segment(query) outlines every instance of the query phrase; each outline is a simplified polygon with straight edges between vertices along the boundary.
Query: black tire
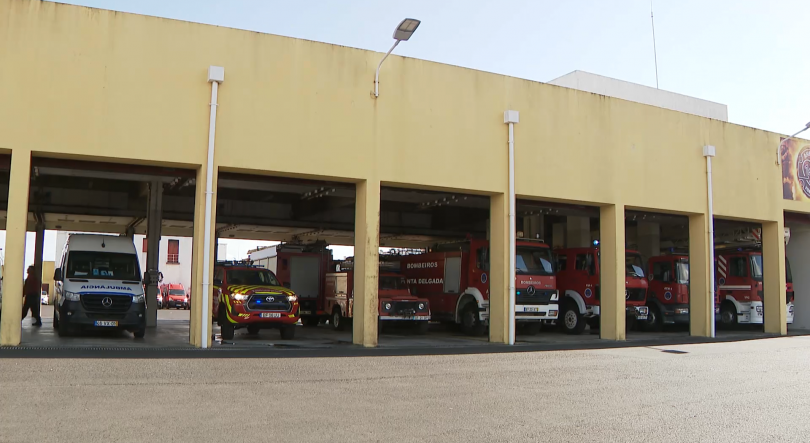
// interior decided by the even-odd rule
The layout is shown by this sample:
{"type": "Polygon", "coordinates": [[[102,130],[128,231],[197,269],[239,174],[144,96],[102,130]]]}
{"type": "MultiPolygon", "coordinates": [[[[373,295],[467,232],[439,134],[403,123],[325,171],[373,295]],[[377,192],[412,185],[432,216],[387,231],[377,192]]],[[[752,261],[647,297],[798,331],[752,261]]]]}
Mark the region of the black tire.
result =
{"type": "Polygon", "coordinates": [[[303,326],[308,327],[316,327],[318,326],[320,322],[320,318],[315,316],[310,316],[302,318],[302,322],[303,326]]]}
{"type": "Polygon", "coordinates": [[[542,326],[542,322],[538,321],[531,322],[526,322],[523,328],[523,332],[527,335],[531,335],[532,336],[537,335],[540,331],[542,326]]]}
{"type": "Polygon", "coordinates": [[[234,326],[231,322],[227,320],[226,312],[225,310],[226,308],[223,303],[219,308],[218,324],[219,324],[221,331],[221,336],[222,340],[232,340],[234,337],[234,326]]]}
{"type": "Polygon", "coordinates": [[[58,310],[55,304],[54,306],[54,311],[53,318],[52,322],[53,328],[58,330],[59,326],[58,310]]]}
{"type": "Polygon", "coordinates": [[[579,311],[578,305],[574,301],[570,300],[564,303],[559,322],[562,331],[571,335],[578,335],[582,333],[587,325],[583,315],[579,311]]]}
{"type": "Polygon", "coordinates": [[[330,323],[331,323],[334,330],[340,331],[344,331],[346,328],[346,319],[342,315],[339,307],[335,307],[333,310],[332,315],[330,319],[330,323]]]}
{"type": "Polygon", "coordinates": [[[736,326],[738,322],[738,314],[735,306],[732,302],[728,301],[724,301],[721,305],[720,310],[720,324],[724,327],[730,328],[736,326]]]}
{"type": "Polygon", "coordinates": [[[293,325],[286,325],[281,327],[280,331],[280,335],[282,340],[290,340],[294,339],[296,327],[293,325]]]}
{"type": "Polygon", "coordinates": [[[60,337],[68,337],[74,334],[75,331],[74,328],[70,327],[68,323],[66,322],[59,322],[57,332],[60,337]]]}
{"type": "Polygon", "coordinates": [[[648,308],[648,315],[647,320],[643,321],[642,324],[644,330],[650,332],[661,332],[663,329],[663,319],[660,311],[657,305],[649,305],[648,308]]]}
{"type": "Polygon", "coordinates": [[[464,333],[471,336],[483,336],[486,331],[486,326],[480,321],[477,303],[469,302],[461,310],[460,316],[461,318],[461,328],[464,333]]]}
{"type": "Polygon", "coordinates": [[[133,334],[134,338],[138,339],[142,339],[145,337],[146,331],[145,329],[138,329],[140,330],[133,331],[133,334]]]}
{"type": "Polygon", "coordinates": [[[247,329],[247,333],[254,336],[259,334],[259,332],[260,328],[256,325],[248,325],[247,329]]]}
{"type": "Polygon", "coordinates": [[[429,322],[427,321],[418,321],[414,326],[414,332],[419,335],[424,335],[428,333],[429,329],[429,322]]]}

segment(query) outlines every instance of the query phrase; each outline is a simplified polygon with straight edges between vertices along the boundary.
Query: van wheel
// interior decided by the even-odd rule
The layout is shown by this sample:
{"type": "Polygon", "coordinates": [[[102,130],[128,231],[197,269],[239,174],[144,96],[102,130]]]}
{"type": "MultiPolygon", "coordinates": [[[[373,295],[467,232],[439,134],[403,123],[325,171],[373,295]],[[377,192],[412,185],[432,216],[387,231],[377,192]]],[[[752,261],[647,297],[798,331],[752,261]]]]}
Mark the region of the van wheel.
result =
{"type": "Polygon", "coordinates": [[[468,335],[475,336],[481,336],[485,334],[486,326],[479,320],[479,315],[478,308],[476,303],[470,302],[465,305],[462,309],[460,317],[461,317],[461,327],[463,332],[468,335]]]}
{"type": "Polygon", "coordinates": [[[53,328],[58,330],[59,326],[58,310],[56,306],[54,306],[54,311],[52,325],[53,323],[53,328]]]}
{"type": "Polygon", "coordinates": [[[145,337],[146,330],[144,329],[141,329],[133,331],[133,334],[134,338],[139,339],[141,339],[145,337]]]}
{"type": "Polygon", "coordinates": [[[293,325],[284,325],[280,330],[280,335],[282,340],[291,340],[294,338],[295,334],[295,326],[293,325]]]}
{"type": "Polygon", "coordinates": [[[738,314],[736,308],[734,304],[730,302],[725,302],[721,305],[720,314],[720,320],[721,324],[725,327],[732,327],[737,325],[738,319],[738,314]]]}
{"type": "Polygon", "coordinates": [[[76,331],[70,326],[69,326],[67,322],[59,322],[57,332],[60,337],[67,337],[72,335],[76,331]]]}
{"type": "Polygon", "coordinates": [[[330,321],[334,330],[341,331],[345,330],[346,327],[345,322],[345,318],[343,317],[339,308],[335,307],[333,310],[332,315],[330,321]]]}
{"type": "Polygon", "coordinates": [[[221,336],[223,340],[232,340],[234,336],[234,326],[227,318],[225,305],[220,305],[218,310],[219,316],[218,321],[221,331],[221,336]]]}
{"type": "Polygon", "coordinates": [[[569,300],[569,301],[565,303],[562,313],[561,319],[559,322],[563,332],[573,335],[578,335],[582,333],[586,327],[586,323],[582,314],[580,314],[578,306],[575,302],[569,300]]]}

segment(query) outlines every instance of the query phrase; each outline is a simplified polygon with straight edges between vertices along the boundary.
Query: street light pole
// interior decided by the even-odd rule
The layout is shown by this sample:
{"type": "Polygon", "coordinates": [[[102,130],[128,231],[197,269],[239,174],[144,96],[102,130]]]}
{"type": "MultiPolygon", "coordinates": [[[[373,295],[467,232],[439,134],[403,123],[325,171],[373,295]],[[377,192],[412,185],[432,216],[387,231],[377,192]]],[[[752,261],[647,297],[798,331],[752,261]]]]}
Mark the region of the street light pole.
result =
{"type": "Polygon", "coordinates": [[[802,129],[790,136],[789,136],[783,140],[782,140],[777,149],[777,159],[776,163],[777,165],[781,165],[781,148],[782,144],[795,137],[803,132],[808,130],[809,128],[810,130],[810,122],[808,122],[803,129],[802,129]]]}
{"type": "Polygon", "coordinates": [[[383,63],[401,41],[406,41],[410,38],[421,23],[419,20],[415,19],[406,18],[399,24],[394,33],[393,38],[396,40],[394,44],[391,48],[380,61],[376,70],[374,84],[374,94],[375,98],[379,96],[379,77],[380,69],[383,63]]]}

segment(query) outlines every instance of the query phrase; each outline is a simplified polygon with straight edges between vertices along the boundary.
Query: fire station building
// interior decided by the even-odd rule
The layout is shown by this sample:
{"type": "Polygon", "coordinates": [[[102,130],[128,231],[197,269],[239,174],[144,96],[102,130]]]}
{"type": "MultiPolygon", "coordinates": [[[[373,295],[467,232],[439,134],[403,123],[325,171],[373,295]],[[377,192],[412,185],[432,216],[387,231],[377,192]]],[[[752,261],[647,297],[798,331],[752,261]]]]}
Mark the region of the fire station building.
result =
{"type": "MultiPolygon", "coordinates": [[[[802,228],[810,210],[810,177],[802,174],[810,163],[810,141],[793,139],[783,144],[784,135],[681,112],[559,86],[392,55],[381,68],[378,97],[374,92],[374,76],[381,53],[267,34],[32,0],[0,0],[0,162],[8,193],[3,205],[6,236],[0,345],[21,344],[20,316],[26,231],[83,230],[123,234],[184,235],[193,238],[190,344],[201,347],[212,340],[204,335],[202,304],[211,302],[210,281],[203,285],[204,266],[213,269],[215,240],[203,255],[207,186],[211,184],[212,237],[283,240],[308,238],[355,246],[353,342],[359,345],[377,346],[378,247],[412,247],[474,231],[490,239],[489,341],[506,344],[509,332],[510,179],[507,119],[513,119],[514,183],[520,229],[531,232],[532,215],[542,215],[540,233],[556,246],[587,246],[598,237],[601,265],[601,339],[625,340],[625,246],[633,240],[643,250],[645,238],[665,243],[666,229],[636,223],[636,213],[683,220],[679,244],[688,250],[690,263],[690,335],[710,336],[714,311],[712,288],[712,222],[758,226],[763,258],[764,332],[786,335],[786,224],[796,223],[787,250],[810,241],[810,231],[802,228]],[[574,213],[577,208],[590,208],[593,223],[574,213]],[[209,137],[215,128],[214,157],[208,162],[209,137]],[[117,187],[122,179],[135,184],[117,187]]],[[[810,323],[810,300],[800,276],[810,263],[807,253],[798,249],[791,263],[796,280],[796,317],[810,323]]]]}

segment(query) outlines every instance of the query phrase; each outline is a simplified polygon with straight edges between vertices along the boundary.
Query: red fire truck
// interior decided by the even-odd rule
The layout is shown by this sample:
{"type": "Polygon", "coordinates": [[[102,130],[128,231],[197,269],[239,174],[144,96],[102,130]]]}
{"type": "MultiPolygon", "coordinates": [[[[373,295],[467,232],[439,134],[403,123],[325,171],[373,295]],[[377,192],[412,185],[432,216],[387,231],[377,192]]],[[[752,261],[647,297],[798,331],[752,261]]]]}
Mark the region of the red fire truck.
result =
{"type": "Polygon", "coordinates": [[[247,328],[249,334],[255,335],[262,329],[275,328],[280,329],[282,339],[289,340],[294,338],[295,326],[299,319],[299,306],[297,297],[294,292],[282,286],[274,274],[270,271],[248,263],[234,262],[218,262],[215,267],[212,316],[220,325],[222,338],[227,341],[233,338],[235,329],[247,328]]]}
{"type": "Polygon", "coordinates": [[[664,324],[689,324],[689,257],[684,254],[670,254],[650,258],[648,264],[648,288],[647,305],[649,309],[648,317],[644,325],[647,329],[655,331],[661,330],[664,324]]]}
{"type": "MultiPolygon", "coordinates": [[[[405,277],[399,273],[400,264],[396,257],[380,255],[380,265],[378,283],[379,316],[378,331],[388,322],[409,322],[416,332],[422,334],[427,333],[431,316],[430,304],[427,299],[417,297],[411,294],[405,281],[405,277]]],[[[336,272],[326,274],[325,283],[324,302],[325,310],[330,313],[330,322],[335,330],[345,330],[353,316],[353,285],[354,281],[353,260],[350,258],[335,265],[336,272]]]]}
{"type": "Polygon", "coordinates": [[[324,291],[326,274],[331,268],[332,252],[323,241],[311,244],[282,244],[251,253],[251,259],[253,263],[270,270],[275,274],[282,286],[290,289],[297,295],[301,310],[300,315],[303,326],[317,326],[322,318],[326,318],[329,312],[324,306],[324,299],[321,295],[324,291]]]}
{"type": "MultiPolygon", "coordinates": [[[[401,261],[401,270],[415,295],[425,297],[429,300],[434,319],[461,325],[462,330],[469,335],[484,335],[489,319],[489,241],[469,238],[465,241],[438,245],[429,252],[423,254],[404,256],[401,261]]],[[[515,319],[517,324],[526,326],[530,333],[537,333],[543,321],[557,320],[559,295],[557,288],[551,248],[540,240],[519,239],[516,243],[516,282],[515,319]]]]}
{"type": "MultiPolygon", "coordinates": [[[[737,324],[762,324],[764,320],[763,309],[763,268],[761,247],[756,246],[734,248],[716,249],[716,262],[717,295],[716,299],[719,304],[719,323],[724,326],[731,326],[737,324]]],[[[786,256],[785,260],[787,289],[786,300],[786,307],[787,323],[792,324],[794,320],[794,295],[791,269],[789,261],[786,256]]]]}
{"type": "MultiPolygon", "coordinates": [[[[600,311],[600,256],[598,247],[590,248],[573,248],[556,251],[558,256],[558,285],[564,293],[562,301],[562,318],[560,325],[563,331],[570,334],[579,334],[583,332],[587,322],[594,330],[598,327],[600,311]]],[[[625,288],[626,310],[629,326],[636,321],[646,321],[649,310],[646,304],[646,295],[648,284],[644,275],[642,259],[638,252],[628,250],[625,254],[625,288]]]]}

